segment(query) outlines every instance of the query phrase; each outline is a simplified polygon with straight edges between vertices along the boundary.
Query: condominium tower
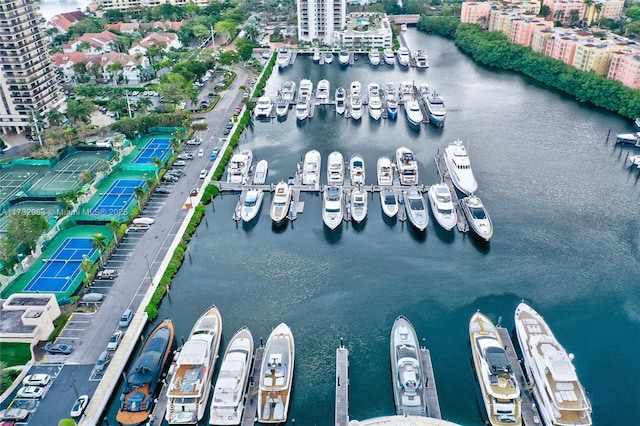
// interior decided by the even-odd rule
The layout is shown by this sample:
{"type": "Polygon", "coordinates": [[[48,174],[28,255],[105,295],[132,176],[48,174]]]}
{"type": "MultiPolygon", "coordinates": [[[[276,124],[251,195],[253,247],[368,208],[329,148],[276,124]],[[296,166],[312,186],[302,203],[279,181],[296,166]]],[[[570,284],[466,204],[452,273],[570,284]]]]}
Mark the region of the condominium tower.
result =
{"type": "Polygon", "coordinates": [[[64,104],[65,100],[58,82],[57,77],[45,39],[45,33],[40,21],[41,15],[34,0],[0,0],[0,53],[2,68],[0,72],[0,130],[4,134],[12,132],[21,133],[30,128],[35,114],[43,115],[53,109],[60,109],[64,104]]]}
{"type": "Polygon", "coordinates": [[[344,29],[346,21],[346,0],[297,0],[298,30],[298,38],[302,41],[332,45],[338,44],[338,33],[344,29]]]}

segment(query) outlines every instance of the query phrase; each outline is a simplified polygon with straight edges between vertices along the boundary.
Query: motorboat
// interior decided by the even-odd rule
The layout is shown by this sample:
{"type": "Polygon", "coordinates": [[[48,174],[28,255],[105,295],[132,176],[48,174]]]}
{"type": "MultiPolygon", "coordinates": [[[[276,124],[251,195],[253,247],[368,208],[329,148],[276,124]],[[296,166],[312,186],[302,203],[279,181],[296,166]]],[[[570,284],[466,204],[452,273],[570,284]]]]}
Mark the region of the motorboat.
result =
{"type": "Polygon", "coordinates": [[[295,353],[295,348],[293,335],[289,327],[282,322],[272,332],[266,342],[261,366],[258,396],[258,422],[262,424],[280,424],[285,423],[287,419],[293,380],[295,353]]]}
{"type": "Polygon", "coordinates": [[[342,186],[328,186],[324,189],[323,198],[323,210],[322,215],[324,224],[330,229],[333,230],[337,228],[342,222],[343,218],[343,212],[342,208],[343,200],[343,191],[342,186]]]}
{"type": "Polygon", "coordinates": [[[257,217],[259,211],[263,201],[264,195],[264,191],[261,189],[249,189],[246,194],[244,201],[241,208],[241,219],[246,223],[250,222],[257,217]]]}
{"type": "Polygon", "coordinates": [[[298,94],[298,100],[304,100],[309,101],[311,98],[313,91],[313,86],[314,88],[312,81],[308,79],[301,79],[298,94]]]}
{"type": "Polygon", "coordinates": [[[172,320],[167,318],[155,327],[144,342],[141,352],[132,364],[131,368],[126,376],[126,386],[120,397],[121,404],[116,416],[116,421],[122,425],[138,425],[147,421],[155,404],[156,398],[162,384],[161,378],[170,358],[171,349],[174,339],[174,326],[172,320]]]}
{"type": "Polygon", "coordinates": [[[355,98],[351,100],[350,107],[350,116],[355,120],[360,120],[363,114],[363,107],[362,102],[360,98],[355,98]]]}
{"type": "Polygon", "coordinates": [[[398,50],[397,57],[397,61],[399,65],[406,67],[408,67],[410,62],[411,55],[409,49],[405,46],[401,46],[398,50]]]}
{"type": "Polygon", "coordinates": [[[431,91],[427,83],[421,83],[418,88],[418,92],[420,97],[420,99],[424,100],[425,98],[431,91]]]}
{"type": "Polygon", "coordinates": [[[276,103],[276,115],[279,117],[284,117],[288,114],[289,108],[289,102],[285,101],[282,97],[279,97],[276,103]]]}
{"type": "Polygon", "coordinates": [[[376,48],[372,48],[368,53],[368,57],[369,61],[372,66],[378,66],[381,62],[382,61],[380,51],[376,48]]]}
{"type": "Polygon", "coordinates": [[[333,62],[334,56],[332,52],[325,52],[324,57],[324,63],[326,64],[330,64],[333,62]]]}
{"type": "Polygon", "coordinates": [[[254,111],[255,118],[265,117],[263,118],[270,118],[273,107],[272,101],[267,96],[263,96],[258,98],[254,111]]]}
{"type": "Polygon", "coordinates": [[[379,85],[374,82],[368,85],[368,101],[369,113],[372,119],[377,120],[381,119],[382,113],[382,103],[380,97],[379,85]]]}
{"type": "Polygon", "coordinates": [[[229,164],[227,170],[227,182],[232,183],[239,183],[243,184],[246,183],[251,165],[253,160],[253,156],[252,151],[247,149],[237,154],[234,154],[229,161],[229,164]]]}
{"type": "Polygon", "coordinates": [[[346,90],[342,87],[336,88],[335,97],[336,109],[336,113],[340,114],[344,114],[344,113],[346,109],[346,90]]]}
{"type": "Polygon", "coordinates": [[[444,99],[441,94],[434,91],[430,91],[423,99],[423,100],[430,123],[438,127],[443,127],[445,123],[446,117],[446,109],[444,99]]]}
{"type": "Polygon", "coordinates": [[[414,327],[408,319],[401,315],[394,321],[390,338],[390,356],[395,407],[397,415],[408,416],[426,416],[426,398],[424,378],[422,367],[418,339],[414,327]]]}
{"type": "Polygon", "coordinates": [[[428,197],[432,213],[440,226],[444,229],[448,231],[454,228],[457,223],[457,215],[453,204],[451,192],[449,186],[444,183],[439,183],[430,186],[428,193],[428,197]]]}
{"type": "Polygon", "coordinates": [[[444,161],[451,179],[455,187],[464,194],[468,195],[476,192],[478,185],[472,170],[467,152],[461,140],[456,139],[447,146],[444,151],[444,161]]]}
{"type": "Polygon", "coordinates": [[[290,103],[294,101],[296,94],[296,83],[293,81],[289,80],[284,82],[280,92],[280,94],[283,100],[290,103]]]}
{"type": "Polygon", "coordinates": [[[327,79],[323,79],[318,82],[316,93],[316,100],[322,103],[328,103],[330,96],[330,83],[327,79]]]}
{"type": "Polygon", "coordinates": [[[204,312],[196,322],[187,340],[182,346],[172,367],[173,373],[167,389],[167,408],[165,414],[165,419],[170,425],[187,424],[194,425],[203,419],[205,413],[221,340],[222,328],[222,318],[217,308],[213,306],[204,312]]]}
{"type": "Polygon", "coordinates": [[[363,222],[367,216],[368,206],[368,192],[360,187],[355,187],[351,192],[351,198],[350,202],[351,208],[351,216],[353,221],[357,223],[363,222]]]}
{"type": "Polygon", "coordinates": [[[320,181],[321,155],[317,150],[311,150],[306,153],[304,159],[302,173],[302,184],[307,185],[317,185],[320,181]]]}
{"type": "Polygon", "coordinates": [[[493,426],[522,426],[520,389],[518,383],[518,379],[515,375],[506,353],[506,347],[494,324],[482,313],[476,312],[471,318],[469,324],[469,336],[473,362],[489,424],[493,426]]]}
{"type": "Polygon", "coordinates": [[[415,51],[414,50],[413,55],[416,66],[416,68],[421,69],[428,68],[429,66],[428,56],[427,55],[426,50],[420,49],[419,49],[415,51]]]}
{"type": "Polygon", "coordinates": [[[420,125],[424,118],[422,111],[416,98],[412,97],[409,101],[405,103],[404,108],[405,106],[405,112],[408,120],[412,125],[416,126],[420,125]]]}
{"type": "Polygon", "coordinates": [[[350,60],[350,52],[349,52],[345,50],[341,50],[339,53],[338,58],[339,64],[345,66],[343,65],[348,65],[350,60]]]}
{"type": "Polygon", "coordinates": [[[390,188],[383,188],[380,192],[381,204],[383,212],[387,217],[392,218],[397,215],[399,209],[398,198],[394,190],[390,188]]]}
{"type": "Polygon", "coordinates": [[[397,118],[398,110],[398,100],[394,82],[386,82],[384,89],[384,93],[387,111],[388,117],[393,119],[397,118]]]}
{"type": "Polygon", "coordinates": [[[406,103],[410,101],[413,97],[413,82],[411,81],[405,81],[407,80],[400,82],[398,97],[399,95],[399,100],[404,103],[406,103]]]}
{"type": "Polygon", "coordinates": [[[291,59],[292,55],[291,49],[287,46],[282,46],[278,51],[277,57],[276,60],[277,63],[279,68],[282,69],[287,68],[290,64],[291,59]]]}
{"type": "Polygon", "coordinates": [[[352,185],[365,185],[365,166],[364,161],[362,156],[358,154],[354,154],[351,158],[349,163],[350,181],[352,185]]]}
{"type": "Polygon", "coordinates": [[[275,224],[281,224],[287,216],[292,198],[292,191],[290,186],[285,181],[280,181],[276,186],[271,205],[270,212],[270,217],[275,224]]]}
{"type": "Polygon", "coordinates": [[[254,343],[252,335],[248,328],[243,327],[232,337],[224,354],[215,385],[211,402],[209,424],[222,426],[233,425],[240,425],[245,405],[245,394],[247,390],[254,353],[254,343]]]}
{"type": "Polygon", "coordinates": [[[390,66],[394,66],[396,61],[395,56],[395,54],[393,50],[389,48],[383,50],[383,59],[385,63],[386,64],[390,66]]]}
{"type": "Polygon", "coordinates": [[[429,218],[425,201],[421,193],[416,189],[413,188],[403,191],[404,203],[408,218],[412,225],[417,229],[421,231],[425,230],[428,224],[428,218],[429,218]]]}
{"type": "Polygon", "coordinates": [[[265,183],[268,172],[268,164],[267,160],[263,159],[257,163],[254,171],[253,178],[253,184],[260,185],[265,183]]]}
{"type": "Polygon", "coordinates": [[[319,50],[319,49],[316,48],[313,53],[312,56],[313,63],[314,62],[319,63],[321,58],[321,54],[319,50]]]}
{"type": "Polygon", "coordinates": [[[344,181],[344,161],[343,156],[339,151],[335,151],[330,153],[328,157],[327,168],[327,180],[329,185],[342,185],[344,181]]]}
{"type": "Polygon", "coordinates": [[[475,234],[486,241],[490,240],[493,234],[493,225],[489,215],[479,197],[472,195],[466,197],[461,200],[461,208],[471,228],[475,234]]]}
{"type": "Polygon", "coordinates": [[[579,380],[573,362],[574,354],[568,354],[564,347],[560,344],[541,315],[523,301],[517,307],[515,313],[515,325],[517,338],[522,352],[525,369],[533,388],[533,393],[537,402],[538,412],[545,425],[569,425],[588,426],[592,425],[592,407],[584,389],[579,380]]]}
{"type": "Polygon", "coordinates": [[[418,182],[418,164],[411,150],[405,147],[401,147],[396,150],[396,165],[400,180],[401,185],[416,185],[418,182]]]}
{"type": "Polygon", "coordinates": [[[377,159],[377,179],[378,185],[383,186],[388,186],[393,184],[393,172],[391,160],[389,157],[384,156],[377,159]]]}
{"type": "Polygon", "coordinates": [[[298,100],[296,103],[295,108],[295,112],[297,120],[302,121],[303,121],[309,117],[309,101],[307,100],[298,100]]]}
{"type": "Polygon", "coordinates": [[[362,92],[361,91],[362,87],[360,82],[358,81],[353,81],[350,86],[349,92],[349,96],[352,101],[355,97],[356,98],[360,99],[361,97],[362,92]]]}
{"type": "Polygon", "coordinates": [[[640,132],[634,132],[636,133],[631,133],[617,134],[616,137],[616,141],[620,143],[631,144],[633,144],[637,146],[640,146],[640,132]]]}

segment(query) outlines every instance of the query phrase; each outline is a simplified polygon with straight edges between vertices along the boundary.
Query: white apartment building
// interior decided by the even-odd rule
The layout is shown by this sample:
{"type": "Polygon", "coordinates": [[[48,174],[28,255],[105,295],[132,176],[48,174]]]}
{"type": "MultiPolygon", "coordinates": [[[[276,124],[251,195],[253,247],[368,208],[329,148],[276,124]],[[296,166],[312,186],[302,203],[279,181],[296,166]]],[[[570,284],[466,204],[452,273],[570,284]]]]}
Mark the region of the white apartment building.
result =
{"type": "Polygon", "coordinates": [[[30,128],[34,113],[44,114],[53,109],[63,109],[65,102],[46,41],[46,36],[40,22],[41,16],[34,0],[1,0],[0,5],[0,53],[2,69],[0,71],[0,130],[4,134],[16,132],[21,133],[30,128]]]}
{"type": "Polygon", "coordinates": [[[170,4],[176,6],[190,4],[194,4],[201,7],[207,6],[210,2],[210,0],[96,0],[97,3],[102,10],[122,10],[139,9],[143,7],[151,7],[163,4],[170,4]]]}
{"type": "Polygon", "coordinates": [[[393,33],[391,28],[391,24],[386,14],[365,12],[354,12],[349,15],[344,31],[338,32],[339,44],[342,48],[350,49],[354,49],[389,48],[393,48],[393,33]]]}
{"type": "Polygon", "coordinates": [[[346,21],[346,0],[297,0],[298,30],[298,36],[299,40],[313,43],[319,43],[327,45],[338,45],[338,33],[344,29],[346,21]]]}

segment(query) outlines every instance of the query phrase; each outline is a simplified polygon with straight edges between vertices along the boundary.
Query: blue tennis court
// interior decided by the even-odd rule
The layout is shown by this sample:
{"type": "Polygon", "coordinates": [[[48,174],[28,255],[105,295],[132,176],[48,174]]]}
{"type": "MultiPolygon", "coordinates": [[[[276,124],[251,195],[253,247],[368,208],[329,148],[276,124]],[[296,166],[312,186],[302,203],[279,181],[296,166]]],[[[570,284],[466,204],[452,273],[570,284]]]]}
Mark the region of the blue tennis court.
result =
{"type": "Polygon", "coordinates": [[[93,244],[89,239],[77,238],[67,238],[50,258],[45,260],[45,266],[41,268],[25,287],[23,291],[32,292],[65,292],[79,277],[82,272],[81,267],[84,255],[90,259],[95,252],[93,244]]]}
{"type": "Polygon", "coordinates": [[[128,214],[130,205],[134,200],[135,188],[142,187],[146,185],[145,181],[132,179],[118,179],[102,194],[99,201],[93,206],[89,212],[90,215],[124,215],[128,214]]]}
{"type": "Polygon", "coordinates": [[[170,139],[152,138],[148,142],[132,161],[132,164],[152,164],[155,157],[157,157],[164,160],[164,157],[170,148],[171,144],[170,139]]]}

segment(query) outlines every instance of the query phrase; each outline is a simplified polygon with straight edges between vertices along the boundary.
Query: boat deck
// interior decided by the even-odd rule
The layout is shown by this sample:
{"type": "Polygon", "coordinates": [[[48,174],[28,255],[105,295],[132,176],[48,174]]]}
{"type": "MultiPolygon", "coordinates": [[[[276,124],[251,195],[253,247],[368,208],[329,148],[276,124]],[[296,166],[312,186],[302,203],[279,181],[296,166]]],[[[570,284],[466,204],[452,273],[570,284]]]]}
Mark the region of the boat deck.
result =
{"type": "Polygon", "coordinates": [[[264,346],[261,345],[260,347],[256,349],[252,369],[250,375],[250,379],[245,402],[245,409],[242,416],[241,425],[244,426],[251,426],[255,424],[257,420],[257,412],[258,404],[257,406],[261,368],[264,351],[264,346]]]}
{"type": "Polygon", "coordinates": [[[452,203],[456,211],[457,223],[457,227],[458,231],[466,233],[470,228],[465,216],[461,208],[460,200],[458,198],[457,192],[448,173],[447,168],[444,162],[444,155],[436,155],[436,157],[434,158],[438,174],[442,182],[446,183],[449,187],[452,198],[452,203]]]}
{"type": "Polygon", "coordinates": [[[423,346],[420,349],[420,359],[425,382],[424,385],[425,386],[426,402],[428,417],[441,419],[441,413],[433,368],[429,349],[423,346]]]}
{"type": "Polygon", "coordinates": [[[335,396],[335,426],[347,426],[349,423],[348,407],[349,378],[349,351],[344,346],[341,339],[341,345],[336,351],[336,373],[335,396]]]}

